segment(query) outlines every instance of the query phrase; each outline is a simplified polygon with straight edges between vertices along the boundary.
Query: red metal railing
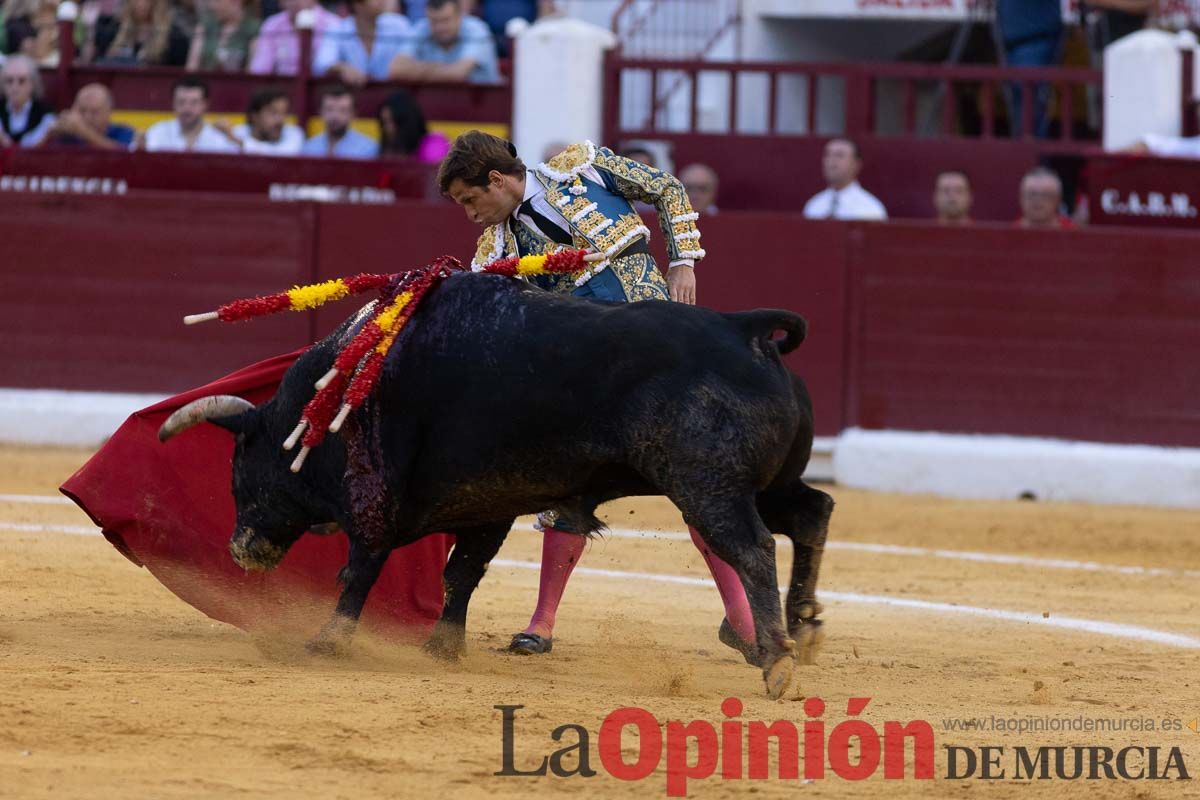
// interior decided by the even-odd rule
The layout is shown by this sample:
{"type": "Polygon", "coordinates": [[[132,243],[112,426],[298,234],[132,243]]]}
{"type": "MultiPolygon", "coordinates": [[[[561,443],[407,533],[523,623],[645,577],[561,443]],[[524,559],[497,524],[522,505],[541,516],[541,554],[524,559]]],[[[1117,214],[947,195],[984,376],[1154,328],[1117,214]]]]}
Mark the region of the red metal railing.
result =
{"type": "MultiPolygon", "coordinates": [[[[59,21],[60,61],[56,68],[43,70],[47,102],[60,109],[70,106],[78,89],[89,83],[97,82],[109,86],[120,109],[170,109],[172,84],[185,74],[195,75],[209,83],[209,110],[216,112],[244,112],[253,91],[272,86],[289,92],[292,109],[303,125],[315,111],[321,88],[336,81],[329,78],[318,78],[311,74],[312,30],[300,29],[300,72],[294,76],[205,71],[187,73],[179,67],[135,67],[75,63],[74,58],[73,21],[59,21]]],[[[402,84],[418,100],[428,120],[511,124],[512,111],[512,84],[506,79],[498,84],[372,82],[356,92],[358,114],[372,115],[390,91],[402,84]]],[[[507,73],[509,64],[502,62],[502,72],[507,73]]]]}
{"type": "Polygon", "coordinates": [[[695,132],[779,136],[839,133],[850,136],[913,136],[993,139],[1005,135],[1001,123],[1007,116],[1003,99],[1010,86],[1020,87],[1021,105],[1015,116],[1021,123],[1014,136],[1031,140],[1034,135],[1034,89],[1043,85],[1053,97],[1044,111],[1057,126],[1058,149],[1080,149],[1094,144],[1095,136],[1078,136],[1075,112],[1082,112],[1086,87],[1101,87],[1103,73],[1092,69],[930,65],[897,63],[827,64],[796,62],[686,62],[610,56],[607,64],[606,115],[608,142],[626,137],[695,132]],[[701,82],[719,79],[720,123],[699,127],[701,82]],[[668,81],[679,83],[677,102],[664,111],[657,87],[668,81]],[[918,118],[919,98],[936,109],[936,119],[918,118]],[[977,111],[977,119],[965,120],[959,101],[965,97],[977,111]],[[627,78],[640,75],[650,91],[632,92],[627,78]],[[780,125],[781,109],[786,111],[790,123],[780,125]],[[817,124],[827,117],[837,124],[817,124]]]}

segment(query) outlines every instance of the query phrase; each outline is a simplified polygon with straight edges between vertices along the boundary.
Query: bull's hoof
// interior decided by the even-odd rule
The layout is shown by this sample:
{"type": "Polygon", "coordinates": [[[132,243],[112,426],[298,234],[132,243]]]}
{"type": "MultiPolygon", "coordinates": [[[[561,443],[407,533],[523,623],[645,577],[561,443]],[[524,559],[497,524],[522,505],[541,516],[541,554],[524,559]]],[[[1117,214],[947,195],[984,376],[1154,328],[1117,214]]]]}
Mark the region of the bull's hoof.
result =
{"type": "Polygon", "coordinates": [[[785,693],[791,684],[795,661],[793,654],[785,653],[777,658],[770,668],[764,670],[763,675],[768,698],[777,699],[785,693]]]}
{"type": "Polygon", "coordinates": [[[810,619],[797,626],[788,633],[796,640],[797,662],[801,665],[815,665],[817,655],[824,641],[825,633],[823,621],[819,619],[810,619]]]}
{"type": "Polygon", "coordinates": [[[508,647],[509,652],[521,655],[530,655],[551,653],[553,645],[553,638],[524,632],[514,635],[508,647]]]}
{"type": "Polygon", "coordinates": [[[306,643],[305,648],[306,652],[313,656],[331,658],[342,657],[347,654],[347,648],[344,643],[334,639],[326,637],[318,637],[306,643]]]}
{"type": "Polygon", "coordinates": [[[726,617],[722,622],[718,632],[718,638],[724,644],[740,653],[748,664],[761,667],[757,645],[747,642],[736,633],[726,617]]]}

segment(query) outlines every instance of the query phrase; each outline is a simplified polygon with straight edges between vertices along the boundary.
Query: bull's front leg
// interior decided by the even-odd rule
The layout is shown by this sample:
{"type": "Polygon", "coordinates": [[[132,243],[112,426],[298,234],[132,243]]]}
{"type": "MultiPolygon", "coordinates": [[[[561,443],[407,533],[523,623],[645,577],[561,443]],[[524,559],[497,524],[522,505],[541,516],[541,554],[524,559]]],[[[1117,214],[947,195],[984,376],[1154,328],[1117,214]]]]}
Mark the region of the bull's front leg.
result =
{"type": "Polygon", "coordinates": [[[424,646],[425,650],[437,657],[452,660],[461,656],[465,648],[465,628],[470,598],[484,575],[490,562],[494,558],[512,525],[512,519],[499,523],[455,530],[456,542],[443,573],[444,602],[442,614],[424,646]]]}
{"type": "Polygon", "coordinates": [[[308,652],[319,655],[337,655],[343,653],[349,644],[368,596],[376,581],[390,553],[390,549],[373,547],[357,542],[352,536],[348,561],[338,577],[343,586],[334,614],[318,634],[307,646],[308,652]]]}

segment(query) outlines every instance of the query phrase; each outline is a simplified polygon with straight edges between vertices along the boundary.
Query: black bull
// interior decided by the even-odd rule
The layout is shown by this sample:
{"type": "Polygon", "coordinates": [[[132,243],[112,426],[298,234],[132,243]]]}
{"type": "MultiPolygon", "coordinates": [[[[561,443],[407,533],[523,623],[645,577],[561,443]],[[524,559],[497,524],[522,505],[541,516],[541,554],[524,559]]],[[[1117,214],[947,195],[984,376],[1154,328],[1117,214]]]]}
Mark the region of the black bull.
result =
{"type": "Polygon", "coordinates": [[[738,571],[751,606],[758,641],[742,646],[748,661],[762,668],[769,695],[778,696],[788,687],[795,658],[809,662],[820,632],[815,586],[833,500],[800,480],[811,453],[812,413],[806,386],[780,362],[804,338],[805,321],[791,312],[770,310],[725,314],[673,303],[604,304],[551,294],[501,276],[458,274],[429,294],[413,323],[399,336],[373,397],[310,455],[298,475],[288,469],[292,455],[280,448],[342,343],[364,320],[361,312],[302,356],[287,373],[275,397],[258,408],[236,398],[204,398],[175,413],[159,433],[163,440],[206,418],[236,434],[233,473],[237,523],[229,548],[235,560],[246,569],[271,569],[301,535],[312,528],[340,526],[351,542],[337,610],[310,647],[332,652],[349,637],[390,551],[439,530],[454,533],[457,541],[444,569],[445,605],[426,648],[448,658],[463,651],[468,601],[517,517],[553,508],[579,531],[593,533],[603,527],[593,514],[599,504],[623,496],[666,495],[716,554],[738,571]],[[795,547],[783,627],[772,533],[787,535],[795,547]]]}

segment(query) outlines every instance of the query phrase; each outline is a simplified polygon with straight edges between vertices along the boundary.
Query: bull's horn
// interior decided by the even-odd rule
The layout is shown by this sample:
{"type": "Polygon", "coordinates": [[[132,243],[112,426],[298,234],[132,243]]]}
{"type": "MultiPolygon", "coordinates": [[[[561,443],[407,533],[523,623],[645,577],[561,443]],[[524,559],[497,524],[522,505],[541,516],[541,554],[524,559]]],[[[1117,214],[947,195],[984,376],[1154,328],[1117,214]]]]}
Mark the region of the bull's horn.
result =
{"type": "Polygon", "coordinates": [[[253,404],[241,398],[230,395],[214,395],[197,399],[176,410],[161,426],[158,433],[159,442],[164,442],[179,433],[204,421],[236,416],[254,408],[253,404]]]}

